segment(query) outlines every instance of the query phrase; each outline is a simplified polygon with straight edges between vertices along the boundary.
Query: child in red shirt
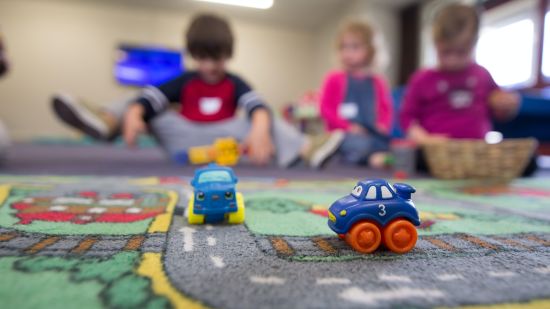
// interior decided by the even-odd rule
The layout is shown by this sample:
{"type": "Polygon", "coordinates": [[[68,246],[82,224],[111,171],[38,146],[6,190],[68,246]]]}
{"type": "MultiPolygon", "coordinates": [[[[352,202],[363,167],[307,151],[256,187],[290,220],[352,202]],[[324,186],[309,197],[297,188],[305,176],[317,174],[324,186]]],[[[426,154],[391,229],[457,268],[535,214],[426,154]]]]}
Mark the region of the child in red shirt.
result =
{"type": "Polygon", "coordinates": [[[144,89],[138,97],[97,112],[85,106],[68,96],[55,96],[53,102],[54,110],[63,121],[91,136],[103,140],[108,140],[117,134],[117,128],[121,128],[123,137],[127,144],[134,145],[137,136],[149,129],[173,159],[191,147],[208,144],[220,137],[233,137],[240,141],[248,156],[255,165],[266,165],[274,155],[278,165],[284,167],[290,166],[301,159],[316,168],[320,167],[333,155],[343,139],[343,135],[338,132],[316,138],[306,137],[289,125],[272,117],[270,110],[257,93],[239,77],[226,71],[226,64],[233,52],[233,34],[227,22],[218,16],[204,14],[196,17],[192,22],[186,34],[187,50],[196,63],[196,70],[185,73],[158,87],[150,86],[144,89]],[[236,117],[236,112],[240,107],[247,113],[247,119],[236,117]],[[169,109],[171,103],[181,103],[179,113],[169,109]]]}

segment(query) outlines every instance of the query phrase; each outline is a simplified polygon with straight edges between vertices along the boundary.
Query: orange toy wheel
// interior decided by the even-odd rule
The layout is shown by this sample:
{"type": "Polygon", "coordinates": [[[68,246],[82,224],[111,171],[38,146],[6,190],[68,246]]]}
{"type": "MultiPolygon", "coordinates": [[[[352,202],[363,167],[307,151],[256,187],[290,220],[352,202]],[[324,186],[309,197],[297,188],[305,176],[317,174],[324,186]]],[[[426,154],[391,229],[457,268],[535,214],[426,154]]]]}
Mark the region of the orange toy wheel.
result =
{"type": "Polygon", "coordinates": [[[348,232],[345,237],[347,243],[357,251],[363,253],[371,253],[375,251],[379,246],[381,242],[382,238],[381,232],[377,225],[367,221],[361,221],[363,222],[356,223],[348,232]]]}
{"type": "Polygon", "coordinates": [[[405,253],[413,249],[416,243],[417,239],[417,231],[413,224],[407,220],[403,219],[399,219],[392,222],[384,228],[383,233],[384,243],[387,248],[393,252],[401,254],[405,253]]]}

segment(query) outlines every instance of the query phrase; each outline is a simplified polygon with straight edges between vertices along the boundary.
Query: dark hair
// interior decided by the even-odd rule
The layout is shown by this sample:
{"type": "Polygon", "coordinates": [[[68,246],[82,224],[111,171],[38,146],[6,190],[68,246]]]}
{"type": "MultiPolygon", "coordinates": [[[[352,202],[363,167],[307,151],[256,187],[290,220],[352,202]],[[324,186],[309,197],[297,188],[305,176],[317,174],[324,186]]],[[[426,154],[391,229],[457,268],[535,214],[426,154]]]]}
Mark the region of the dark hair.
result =
{"type": "Polygon", "coordinates": [[[197,58],[204,58],[219,59],[225,57],[231,57],[233,53],[234,38],[230,27],[228,23],[225,19],[215,15],[209,14],[201,14],[194,17],[186,33],[186,40],[187,50],[192,57],[197,58]]]}
{"type": "Polygon", "coordinates": [[[433,38],[436,43],[446,43],[452,41],[463,34],[468,34],[473,44],[477,40],[479,29],[480,20],[478,12],[474,7],[462,4],[452,4],[443,8],[436,16],[433,26],[433,38]]]}

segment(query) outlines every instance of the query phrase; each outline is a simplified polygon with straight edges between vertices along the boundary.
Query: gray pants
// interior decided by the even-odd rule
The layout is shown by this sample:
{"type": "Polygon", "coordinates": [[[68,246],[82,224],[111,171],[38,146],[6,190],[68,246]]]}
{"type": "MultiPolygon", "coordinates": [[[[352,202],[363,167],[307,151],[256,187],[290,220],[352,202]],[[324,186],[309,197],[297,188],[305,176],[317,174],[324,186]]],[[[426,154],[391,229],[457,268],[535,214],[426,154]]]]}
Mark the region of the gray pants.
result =
{"type": "MultiPolygon", "coordinates": [[[[158,115],[151,120],[149,124],[150,131],[170,157],[173,158],[191,147],[212,144],[216,138],[227,137],[232,137],[241,142],[246,138],[250,129],[250,122],[245,117],[236,117],[226,120],[211,123],[195,122],[188,120],[174,111],[168,110],[158,115]]],[[[276,161],[279,166],[287,166],[299,157],[302,148],[305,142],[305,138],[300,132],[290,125],[278,119],[274,119],[272,129],[272,135],[273,141],[276,151],[276,161]]],[[[116,103],[107,108],[106,110],[121,120],[126,109],[135,100],[134,99],[116,103]]]]}
{"type": "Polygon", "coordinates": [[[389,150],[389,138],[375,134],[371,134],[367,136],[351,134],[346,134],[343,142],[339,150],[342,159],[345,163],[354,164],[367,164],[369,158],[373,153],[387,151],[389,150]]]}

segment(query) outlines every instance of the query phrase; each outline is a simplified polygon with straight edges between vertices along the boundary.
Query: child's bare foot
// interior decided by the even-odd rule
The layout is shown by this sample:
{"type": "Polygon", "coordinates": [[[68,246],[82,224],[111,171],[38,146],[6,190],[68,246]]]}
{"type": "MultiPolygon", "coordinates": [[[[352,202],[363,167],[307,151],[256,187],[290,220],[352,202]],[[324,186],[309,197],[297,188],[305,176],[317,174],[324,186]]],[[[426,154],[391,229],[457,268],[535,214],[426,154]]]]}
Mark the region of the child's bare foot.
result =
{"type": "Polygon", "coordinates": [[[66,94],[58,94],[53,96],[52,101],[52,106],[55,113],[63,122],[89,136],[99,140],[108,140],[114,133],[117,126],[117,122],[115,118],[107,113],[88,106],[82,102],[66,94]]]}

